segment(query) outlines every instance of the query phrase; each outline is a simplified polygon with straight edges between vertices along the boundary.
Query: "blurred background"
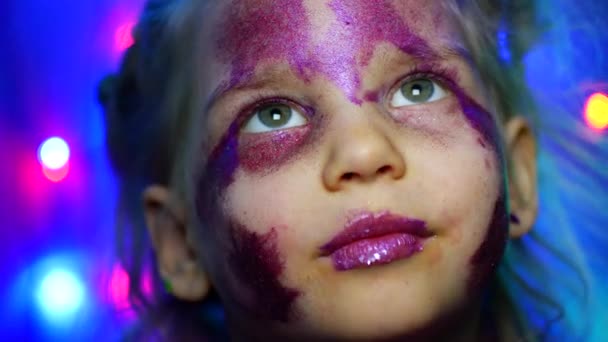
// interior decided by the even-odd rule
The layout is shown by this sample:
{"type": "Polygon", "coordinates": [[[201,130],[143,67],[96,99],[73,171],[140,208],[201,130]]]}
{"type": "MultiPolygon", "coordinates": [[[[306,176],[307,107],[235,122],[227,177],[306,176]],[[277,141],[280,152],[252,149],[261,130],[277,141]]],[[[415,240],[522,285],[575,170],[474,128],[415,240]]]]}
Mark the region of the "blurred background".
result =
{"type": "MultiPolygon", "coordinates": [[[[127,301],[129,278],[113,260],[113,212],[115,204],[116,183],[105,156],[103,117],[96,99],[96,85],[104,75],[116,69],[122,52],[132,44],[131,32],[143,4],[143,0],[89,0],[85,1],[5,0],[0,2],[0,41],[4,42],[0,48],[0,154],[3,165],[0,172],[0,258],[1,262],[0,275],[0,338],[27,341],[76,341],[117,340],[120,328],[133,318],[127,301]]],[[[608,26],[604,20],[588,21],[587,16],[608,13],[608,3],[594,5],[594,13],[582,11],[570,14],[569,20],[580,22],[579,31],[569,31],[571,59],[556,58],[561,37],[556,34],[535,49],[527,59],[529,84],[539,93],[539,103],[557,103],[565,100],[558,95],[568,90],[571,120],[568,128],[584,136],[585,145],[597,158],[593,167],[605,173],[608,163],[606,159],[608,127],[608,62],[604,56],[608,45],[608,26]]],[[[596,270],[606,265],[606,261],[593,259],[592,263],[596,270]]],[[[608,338],[600,329],[595,332],[594,339],[608,338]]],[[[595,279],[599,283],[608,280],[604,275],[595,279]]],[[[557,115],[551,121],[563,121],[557,115]]]]}
{"type": "Polygon", "coordinates": [[[0,182],[1,261],[0,276],[0,340],[17,339],[24,341],[111,341],[117,339],[119,327],[130,319],[127,299],[129,278],[120,268],[114,267],[112,255],[113,219],[116,191],[115,180],[105,156],[103,116],[96,100],[96,85],[102,76],[116,69],[122,52],[132,44],[131,30],[135,24],[143,4],[143,0],[92,0],[82,1],[6,0],[0,2],[0,40],[4,42],[0,48],[0,151],[4,160],[0,182]],[[122,315],[113,315],[116,308],[122,315]]]}

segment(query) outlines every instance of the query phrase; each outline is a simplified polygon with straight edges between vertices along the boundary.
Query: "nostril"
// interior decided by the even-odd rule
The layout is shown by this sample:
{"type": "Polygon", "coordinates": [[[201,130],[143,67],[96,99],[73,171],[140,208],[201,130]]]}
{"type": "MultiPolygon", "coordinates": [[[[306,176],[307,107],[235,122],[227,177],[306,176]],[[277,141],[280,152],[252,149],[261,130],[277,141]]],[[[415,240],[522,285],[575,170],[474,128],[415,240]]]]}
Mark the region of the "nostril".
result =
{"type": "Polygon", "coordinates": [[[351,179],[355,178],[356,174],[353,172],[349,172],[344,174],[343,174],[341,178],[344,180],[353,180],[351,179]]]}
{"type": "Polygon", "coordinates": [[[386,165],[378,169],[377,173],[379,174],[383,174],[391,172],[392,168],[390,165],[386,165]]]}

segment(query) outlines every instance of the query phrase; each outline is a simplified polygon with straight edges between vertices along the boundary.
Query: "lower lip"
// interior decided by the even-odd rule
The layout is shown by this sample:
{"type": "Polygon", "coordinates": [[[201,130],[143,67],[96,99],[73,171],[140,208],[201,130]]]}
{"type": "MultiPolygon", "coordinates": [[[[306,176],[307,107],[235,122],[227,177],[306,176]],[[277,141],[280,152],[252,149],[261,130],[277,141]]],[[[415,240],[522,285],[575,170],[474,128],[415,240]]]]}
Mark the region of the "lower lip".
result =
{"type": "Polygon", "coordinates": [[[423,247],[424,238],[419,237],[403,233],[397,233],[379,237],[360,240],[339,248],[330,255],[335,269],[339,271],[343,271],[360,268],[367,268],[390,263],[397,260],[406,259],[422,251],[423,247]]]}

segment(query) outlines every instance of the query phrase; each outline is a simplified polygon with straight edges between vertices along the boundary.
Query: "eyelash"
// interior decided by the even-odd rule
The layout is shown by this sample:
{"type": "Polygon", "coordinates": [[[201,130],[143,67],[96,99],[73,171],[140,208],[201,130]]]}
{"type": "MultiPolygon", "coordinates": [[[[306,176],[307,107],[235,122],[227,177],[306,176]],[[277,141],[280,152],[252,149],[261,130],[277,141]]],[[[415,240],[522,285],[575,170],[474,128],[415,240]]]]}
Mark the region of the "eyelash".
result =
{"type": "Polygon", "coordinates": [[[277,96],[276,94],[268,94],[260,93],[252,95],[252,98],[248,100],[249,105],[245,106],[237,117],[236,122],[241,129],[244,128],[248,121],[259,111],[263,108],[270,105],[285,105],[298,110],[298,111],[309,119],[314,115],[314,109],[310,107],[304,106],[286,97],[277,96]]]}
{"type": "Polygon", "coordinates": [[[391,88],[392,89],[389,93],[390,96],[394,95],[398,91],[399,91],[404,84],[410,81],[422,78],[427,78],[436,82],[448,92],[452,92],[455,81],[454,73],[443,66],[431,64],[432,65],[415,65],[412,69],[407,72],[406,76],[399,79],[391,88]]]}

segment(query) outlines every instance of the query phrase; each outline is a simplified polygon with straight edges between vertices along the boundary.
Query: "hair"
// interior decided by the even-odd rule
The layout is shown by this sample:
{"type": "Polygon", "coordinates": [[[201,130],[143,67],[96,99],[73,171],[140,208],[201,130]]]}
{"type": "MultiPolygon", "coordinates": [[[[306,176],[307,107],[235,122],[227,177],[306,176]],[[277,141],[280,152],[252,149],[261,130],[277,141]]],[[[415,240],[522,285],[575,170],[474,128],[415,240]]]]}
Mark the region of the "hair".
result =
{"type": "MultiPolygon", "coordinates": [[[[607,217],[598,215],[600,202],[594,202],[590,196],[608,198],[608,194],[599,185],[608,178],[607,170],[594,170],[596,177],[588,177],[589,166],[597,163],[600,155],[589,141],[583,141],[572,129],[572,122],[578,120],[572,114],[580,103],[550,105],[527,87],[525,58],[535,43],[569,27],[552,16],[550,22],[555,25],[549,28],[547,19],[539,15],[551,5],[538,1],[449,0],[444,3],[464,39],[471,58],[503,122],[515,114],[525,114],[539,137],[540,217],[534,229],[525,237],[509,244],[498,273],[498,282],[511,303],[522,330],[521,336],[527,340],[547,339],[553,336],[581,336],[589,330],[585,318],[594,284],[589,280],[590,269],[579,246],[584,242],[571,229],[585,229],[575,224],[585,218],[588,236],[600,236],[592,227],[607,227],[607,217]],[[568,215],[570,205],[564,198],[579,198],[590,205],[568,215]],[[544,119],[545,113],[560,120],[544,119]]],[[[141,195],[146,185],[159,184],[170,186],[182,202],[191,205],[195,201],[190,187],[197,179],[193,165],[202,163],[199,151],[206,145],[205,137],[199,137],[191,127],[205,127],[200,117],[202,100],[197,95],[201,87],[200,72],[195,61],[202,52],[198,46],[182,42],[195,42],[201,33],[200,16],[210,4],[205,1],[173,0],[149,0],[134,31],[135,44],[126,51],[118,72],[105,78],[99,86],[99,100],[104,110],[109,158],[118,177],[120,194],[117,208],[116,243],[118,259],[130,277],[129,300],[140,318],[130,337],[138,339],[155,337],[183,340],[192,335],[213,339],[225,337],[220,316],[219,301],[215,295],[201,303],[188,303],[180,301],[164,291],[143,218],[141,195]],[[147,293],[143,290],[146,271],[152,275],[152,292],[147,293]]],[[[595,256],[599,249],[599,243],[595,249],[585,251],[595,256]]]]}

